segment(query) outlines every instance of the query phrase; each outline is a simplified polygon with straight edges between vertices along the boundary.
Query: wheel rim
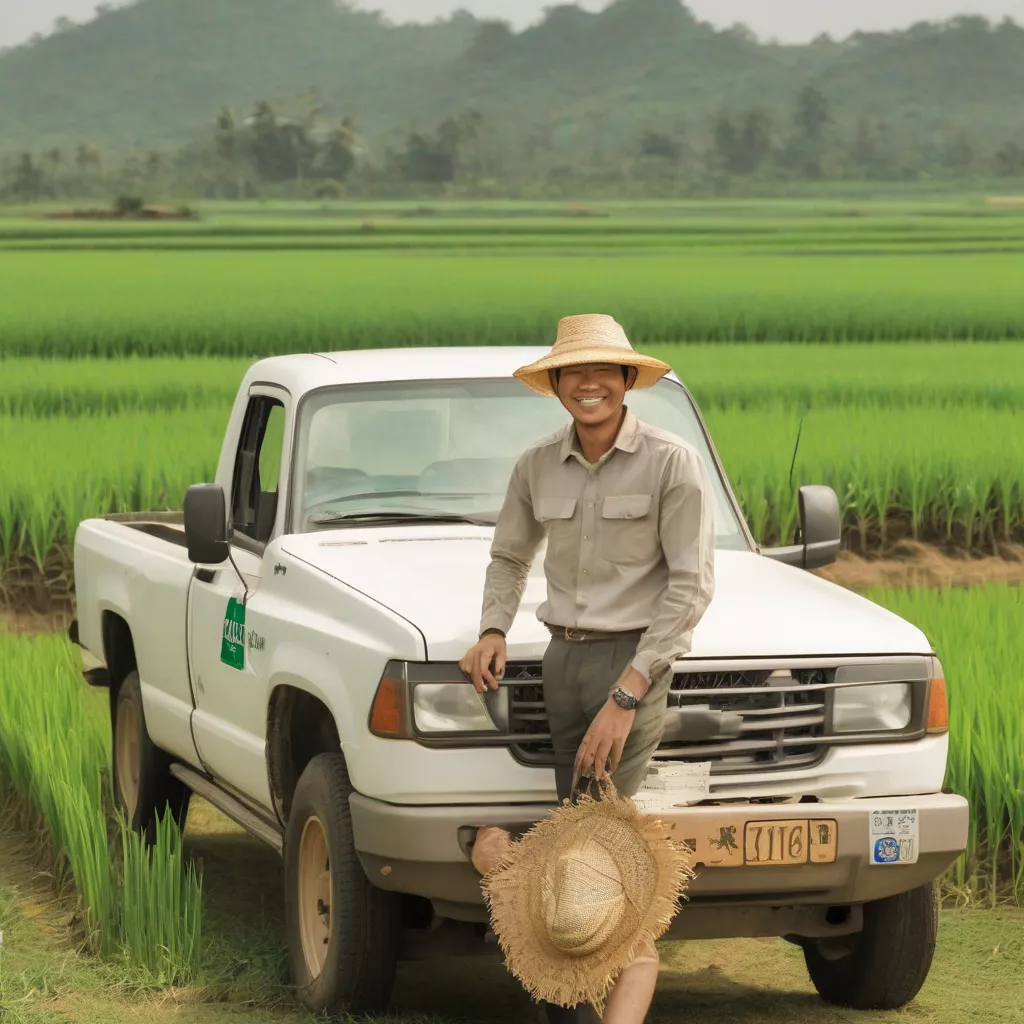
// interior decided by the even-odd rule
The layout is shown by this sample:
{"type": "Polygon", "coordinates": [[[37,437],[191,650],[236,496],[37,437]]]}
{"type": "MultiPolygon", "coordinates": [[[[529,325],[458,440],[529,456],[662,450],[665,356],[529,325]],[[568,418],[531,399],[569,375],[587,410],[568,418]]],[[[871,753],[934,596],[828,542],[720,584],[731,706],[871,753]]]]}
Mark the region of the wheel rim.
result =
{"type": "Polygon", "coordinates": [[[116,729],[116,765],[120,795],[128,816],[133,817],[137,808],[139,788],[140,764],[139,717],[136,707],[129,700],[123,700],[118,707],[116,729]]]}
{"type": "Polygon", "coordinates": [[[313,815],[305,823],[300,841],[298,864],[298,893],[299,923],[303,954],[310,977],[315,978],[320,975],[329,949],[332,899],[333,895],[330,868],[330,851],[325,830],[319,818],[313,815]]]}

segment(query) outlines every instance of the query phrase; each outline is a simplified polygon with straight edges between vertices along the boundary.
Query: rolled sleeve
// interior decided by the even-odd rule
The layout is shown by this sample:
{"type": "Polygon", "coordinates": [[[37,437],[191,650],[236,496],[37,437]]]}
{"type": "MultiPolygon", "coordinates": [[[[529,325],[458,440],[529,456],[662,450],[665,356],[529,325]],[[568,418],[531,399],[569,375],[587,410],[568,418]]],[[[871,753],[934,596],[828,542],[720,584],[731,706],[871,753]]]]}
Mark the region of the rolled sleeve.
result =
{"type": "Polygon", "coordinates": [[[521,459],[513,470],[504,502],[496,523],[485,580],[480,635],[489,630],[497,630],[504,634],[508,633],[517,614],[532,564],[544,538],[544,529],[535,517],[523,460],[521,459]]]}
{"type": "Polygon", "coordinates": [[[661,498],[659,530],[661,544],[668,569],[668,581],[663,600],[651,625],[641,639],[632,666],[649,681],[654,673],[674,661],[688,650],[686,639],[702,618],[714,594],[715,517],[713,493],[707,471],[700,456],[694,451],[681,449],[666,465],[661,498]]]}

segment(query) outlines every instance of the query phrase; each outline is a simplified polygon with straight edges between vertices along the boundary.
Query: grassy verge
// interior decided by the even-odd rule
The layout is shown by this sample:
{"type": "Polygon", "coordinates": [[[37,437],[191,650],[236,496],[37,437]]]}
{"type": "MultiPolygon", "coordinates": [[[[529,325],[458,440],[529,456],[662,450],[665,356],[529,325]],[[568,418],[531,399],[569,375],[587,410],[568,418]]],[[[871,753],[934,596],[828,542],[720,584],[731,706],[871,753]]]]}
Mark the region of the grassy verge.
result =
{"type": "Polygon", "coordinates": [[[880,590],[865,595],[919,626],[926,633],[943,665],[950,697],[950,750],[947,771],[947,787],[967,798],[971,805],[971,827],[968,853],[955,865],[953,880],[972,894],[993,904],[1002,897],[1024,904],[1024,674],[1020,668],[1024,662],[1024,588],[995,584],[979,588],[880,590]]]}
{"type": "Polygon", "coordinates": [[[45,834],[38,849],[60,889],[77,893],[76,939],[83,947],[106,958],[123,961],[139,983],[159,986],[193,979],[200,964],[201,886],[194,868],[183,864],[180,835],[172,821],[161,822],[155,846],[148,850],[139,837],[120,824],[110,829],[110,796],[106,776],[110,753],[104,702],[89,701],[66,640],[53,637],[15,639],[0,634],[0,776],[6,819],[45,834]]]}
{"type": "MultiPolygon", "coordinates": [[[[201,989],[181,988],[153,996],[133,990],[117,967],[71,954],[61,913],[10,840],[0,837],[0,925],[5,931],[0,1000],[10,1011],[4,1024],[125,1024],[129,1022],[209,1024],[314,1024],[314,1019],[296,1009],[286,985],[269,974],[262,989],[245,990],[244,979],[266,968],[250,958],[256,946],[280,951],[284,942],[276,912],[280,860],[249,837],[236,836],[232,827],[197,801],[198,813],[185,832],[191,854],[203,859],[211,912],[208,931],[212,940],[237,966],[234,993],[224,989],[215,1003],[201,989]]],[[[906,1018],[924,1024],[1017,1024],[1024,999],[1024,911],[944,910],[935,965],[920,997],[903,1014],[859,1013],[826,1006],[813,993],[798,950],[780,940],[744,940],[663,944],[663,971],[649,1024],[674,1024],[682,1019],[708,1024],[881,1024],[906,1018]]],[[[520,1024],[529,1021],[529,1004],[494,956],[400,965],[391,1014],[357,1019],[359,1024],[520,1024]]]]}

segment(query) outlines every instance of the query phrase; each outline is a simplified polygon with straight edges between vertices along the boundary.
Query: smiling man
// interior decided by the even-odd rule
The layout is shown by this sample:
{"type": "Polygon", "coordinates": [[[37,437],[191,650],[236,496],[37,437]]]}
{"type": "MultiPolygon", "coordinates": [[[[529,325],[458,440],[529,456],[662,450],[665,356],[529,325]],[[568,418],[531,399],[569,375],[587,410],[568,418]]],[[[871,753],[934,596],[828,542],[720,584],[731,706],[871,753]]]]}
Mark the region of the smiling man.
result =
{"type": "MultiPolygon", "coordinates": [[[[635,353],[620,325],[611,316],[591,315],[562,319],[552,353],[514,375],[538,394],[558,397],[573,421],[562,431],[535,444],[517,461],[496,526],[485,586],[480,638],[459,664],[480,692],[498,687],[507,661],[506,635],[516,616],[533,559],[546,539],[547,599],[537,613],[553,635],[543,662],[543,689],[555,756],[556,785],[560,801],[574,796],[576,776],[597,779],[609,773],[620,795],[634,796],[647,774],[649,759],[661,740],[674,662],[690,649],[690,637],[712,598],[714,587],[714,506],[709,478],[700,455],[686,441],[639,421],[624,404],[628,390],[652,386],[671,369],[665,362],[635,353]]],[[[658,975],[653,947],[620,977],[603,1019],[614,1024],[630,1024],[644,1020],[658,975]]],[[[474,864],[484,874],[497,862],[509,839],[501,830],[484,829],[474,845],[474,864]]],[[[566,1013],[549,1007],[549,1019],[588,1019],[589,1007],[566,1013]]]]}

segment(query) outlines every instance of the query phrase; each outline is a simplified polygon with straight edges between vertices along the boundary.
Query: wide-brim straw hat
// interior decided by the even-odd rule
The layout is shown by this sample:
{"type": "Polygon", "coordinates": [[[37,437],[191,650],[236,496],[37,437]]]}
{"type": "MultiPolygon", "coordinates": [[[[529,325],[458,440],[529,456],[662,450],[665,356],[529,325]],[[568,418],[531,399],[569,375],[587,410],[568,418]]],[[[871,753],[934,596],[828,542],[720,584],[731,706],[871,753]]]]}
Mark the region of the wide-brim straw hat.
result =
{"type": "Polygon", "coordinates": [[[673,368],[659,359],[638,354],[633,348],[622,326],[611,316],[600,314],[565,317],[560,321],[556,342],[550,353],[539,360],[516,371],[513,375],[536,393],[547,396],[555,395],[551,379],[551,371],[573,365],[607,363],[635,367],[638,374],[633,388],[646,388],[652,386],[673,368]]]}
{"type": "Polygon", "coordinates": [[[687,847],[671,839],[669,827],[657,818],[640,813],[630,799],[618,796],[607,783],[599,800],[584,794],[575,805],[567,801],[511,845],[501,863],[484,878],[483,891],[490,909],[492,927],[505,954],[506,966],[534,998],[567,1007],[589,1002],[600,1013],[618,975],[635,959],[643,947],[663,935],[679,910],[679,902],[692,875],[687,847]]]}

